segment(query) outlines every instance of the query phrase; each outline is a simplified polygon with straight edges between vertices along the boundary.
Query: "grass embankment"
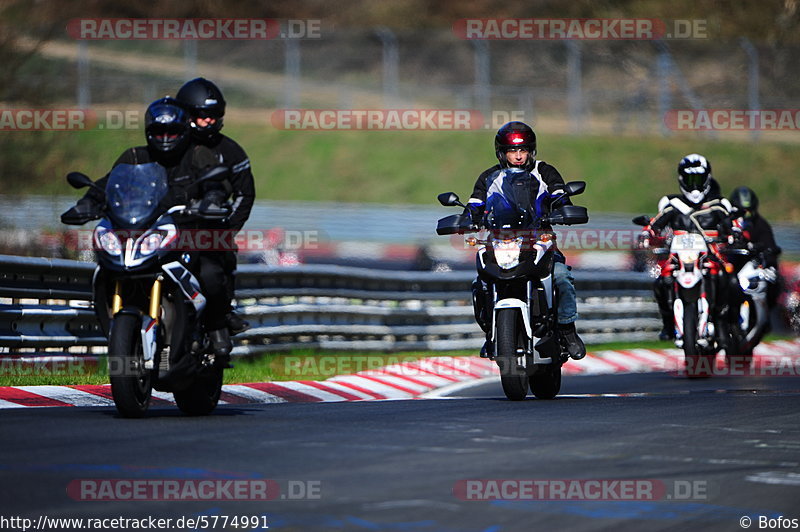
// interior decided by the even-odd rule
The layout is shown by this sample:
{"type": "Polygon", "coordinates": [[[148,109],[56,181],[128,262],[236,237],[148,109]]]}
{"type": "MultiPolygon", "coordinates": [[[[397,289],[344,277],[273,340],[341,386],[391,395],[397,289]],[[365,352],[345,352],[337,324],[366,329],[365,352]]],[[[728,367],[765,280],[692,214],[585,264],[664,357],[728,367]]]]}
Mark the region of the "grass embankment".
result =
{"type": "MultiPolygon", "coordinates": [[[[390,364],[405,363],[432,356],[475,356],[475,351],[382,353],[374,352],[322,352],[314,350],[295,350],[287,353],[278,353],[234,359],[234,368],[225,372],[225,384],[278,381],[323,380],[337,375],[354,373],[364,370],[376,369],[390,364]]],[[[25,369],[8,362],[0,362],[0,386],[61,385],[105,384],[109,383],[105,357],[101,357],[96,365],[79,360],[38,368],[25,369]]],[[[666,349],[675,347],[673,343],[654,341],[622,342],[588,345],[589,352],[597,352],[605,350],[620,350],[637,348],[652,349],[666,349]]],[[[767,335],[766,342],[790,338],[777,335],[767,335]]]]}
{"type": "MultiPolygon", "coordinates": [[[[477,175],[494,162],[491,131],[281,131],[269,126],[269,111],[256,111],[249,123],[227,124],[225,130],[248,151],[256,178],[257,195],[260,199],[323,201],[434,204],[437,193],[452,190],[467,197],[477,175]]],[[[675,170],[678,160],[687,153],[698,152],[707,155],[726,194],[739,185],[751,185],[761,198],[762,211],[769,219],[800,221],[800,181],[796,176],[800,163],[800,152],[795,144],[737,142],[685,137],[649,138],[539,134],[539,156],[557,167],[566,179],[584,179],[589,183],[581,202],[593,212],[654,213],[658,199],[664,194],[677,192],[675,170]]],[[[143,142],[140,129],[123,130],[91,130],[76,132],[3,132],[0,147],[0,169],[6,193],[66,194],[71,192],[63,178],[67,171],[80,170],[95,178],[104,174],[124,148],[143,142]]]]}

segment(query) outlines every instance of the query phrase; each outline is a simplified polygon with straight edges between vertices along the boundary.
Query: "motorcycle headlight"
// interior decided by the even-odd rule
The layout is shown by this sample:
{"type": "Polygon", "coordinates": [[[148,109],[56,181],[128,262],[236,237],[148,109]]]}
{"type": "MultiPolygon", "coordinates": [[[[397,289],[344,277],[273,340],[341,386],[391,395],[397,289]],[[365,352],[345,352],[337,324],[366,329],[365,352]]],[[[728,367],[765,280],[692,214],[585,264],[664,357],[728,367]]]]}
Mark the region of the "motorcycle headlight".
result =
{"type": "Polygon", "coordinates": [[[150,234],[144,237],[140,245],[140,253],[143,255],[149,255],[156,251],[160,246],[163,240],[164,236],[161,232],[150,234]]]}
{"type": "Polygon", "coordinates": [[[682,262],[689,263],[694,263],[699,257],[699,251],[689,250],[691,251],[679,252],[679,257],[682,262]]]}
{"type": "Polygon", "coordinates": [[[96,245],[110,255],[115,256],[120,256],[122,252],[122,243],[114,232],[102,227],[98,227],[95,232],[95,239],[96,245]]]}
{"type": "Polygon", "coordinates": [[[504,269],[509,269],[518,265],[523,241],[523,236],[511,239],[500,239],[493,241],[493,245],[494,255],[498,265],[504,269]]]}

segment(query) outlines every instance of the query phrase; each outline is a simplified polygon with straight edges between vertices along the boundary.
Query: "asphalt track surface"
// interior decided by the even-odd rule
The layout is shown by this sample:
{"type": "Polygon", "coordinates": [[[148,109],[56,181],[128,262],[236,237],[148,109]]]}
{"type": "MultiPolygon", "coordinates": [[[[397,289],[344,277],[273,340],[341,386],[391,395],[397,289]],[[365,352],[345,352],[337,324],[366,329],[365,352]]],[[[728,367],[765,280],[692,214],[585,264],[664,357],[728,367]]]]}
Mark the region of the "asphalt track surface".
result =
{"type": "MultiPolygon", "coordinates": [[[[183,417],[175,407],[154,408],[145,420],[125,420],[112,407],[12,409],[0,410],[0,517],[54,518],[171,518],[207,516],[210,530],[252,530],[221,525],[224,517],[260,515],[271,530],[359,530],[492,532],[534,530],[742,530],[740,518],[749,516],[752,529],[759,529],[759,519],[800,519],[800,377],[721,377],[691,381],[672,373],[566,377],[558,399],[508,402],[496,380],[452,392],[450,398],[336,403],[299,403],[223,406],[207,418],[183,417]],[[82,500],[101,492],[76,490],[76,482],[97,486],[110,480],[274,480],[281,491],[268,501],[218,500],[82,500]],[[467,479],[515,479],[528,483],[470,483],[470,498],[492,496],[494,487],[505,486],[505,500],[464,500],[467,479]],[[540,482],[515,500],[510,490],[540,482]],[[635,481],[636,491],[624,490],[635,481]]],[[[3,530],[20,530],[6,520],[3,530]]]]}

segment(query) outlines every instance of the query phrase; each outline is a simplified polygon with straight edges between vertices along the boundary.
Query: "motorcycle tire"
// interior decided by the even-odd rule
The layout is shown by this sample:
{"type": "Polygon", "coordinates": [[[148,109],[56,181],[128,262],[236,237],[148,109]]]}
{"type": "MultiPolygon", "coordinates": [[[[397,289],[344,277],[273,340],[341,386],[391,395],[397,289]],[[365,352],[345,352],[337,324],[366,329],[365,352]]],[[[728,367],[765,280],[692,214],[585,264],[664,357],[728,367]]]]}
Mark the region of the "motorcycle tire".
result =
{"type": "Polygon", "coordinates": [[[554,362],[546,366],[544,371],[531,375],[529,379],[530,388],[535,397],[539,399],[553,399],[559,393],[561,384],[561,365],[554,362]]]}
{"type": "Polygon", "coordinates": [[[705,378],[710,377],[713,372],[713,367],[714,356],[704,353],[697,344],[698,336],[698,317],[697,312],[693,305],[685,310],[684,315],[683,340],[683,346],[686,370],[686,376],[690,378],[705,378]]]}
{"type": "Polygon", "coordinates": [[[202,416],[210,414],[216,407],[220,398],[223,378],[223,369],[214,367],[209,369],[209,374],[198,377],[189,387],[183,390],[173,392],[174,398],[179,409],[184,413],[191,416],[202,416]]]}
{"type": "Polygon", "coordinates": [[[140,331],[140,321],[136,316],[128,314],[121,314],[114,319],[109,338],[108,359],[109,373],[112,395],[115,405],[120,415],[127,418],[138,418],[143,417],[149,408],[152,392],[151,371],[144,368],[144,357],[140,331]]]}
{"type": "Polygon", "coordinates": [[[519,312],[514,309],[502,309],[497,312],[497,336],[496,340],[497,354],[496,362],[500,368],[502,387],[507,398],[513,401],[519,401],[524,400],[528,392],[529,380],[527,374],[517,369],[517,348],[521,347],[520,342],[519,312]]]}

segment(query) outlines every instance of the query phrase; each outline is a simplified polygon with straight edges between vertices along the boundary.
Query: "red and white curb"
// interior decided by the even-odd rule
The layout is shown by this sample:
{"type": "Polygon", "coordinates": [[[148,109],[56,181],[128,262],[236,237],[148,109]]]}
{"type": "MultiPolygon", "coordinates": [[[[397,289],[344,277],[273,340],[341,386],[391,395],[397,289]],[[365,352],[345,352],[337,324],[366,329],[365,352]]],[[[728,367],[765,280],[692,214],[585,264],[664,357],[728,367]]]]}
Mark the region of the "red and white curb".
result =
{"type": "MultiPolygon", "coordinates": [[[[447,392],[467,387],[485,379],[499,375],[495,362],[477,357],[454,357],[442,356],[427,358],[347,375],[339,375],[323,381],[285,381],[227,385],[223,387],[220,404],[253,404],[299,402],[334,402],[409,399],[435,397],[447,392]]],[[[582,361],[570,361],[561,368],[564,375],[594,375],[620,373],[681,372],[683,367],[683,351],[678,349],[630,349],[626,350],[606,350],[589,353],[582,361]]],[[[0,408],[71,406],[88,407],[112,407],[113,402],[109,385],[40,386],[0,387],[0,408]]],[[[789,341],[776,341],[758,346],[755,351],[753,365],[745,374],[756,376],[800,376],[800,338],[789,341]]],[[[153,391],[153,406],[175,404],[171,394],[153,391]]],[[[717,367],[720,375],[725,375],[723,358],[718,356],[717,367]]]]}

